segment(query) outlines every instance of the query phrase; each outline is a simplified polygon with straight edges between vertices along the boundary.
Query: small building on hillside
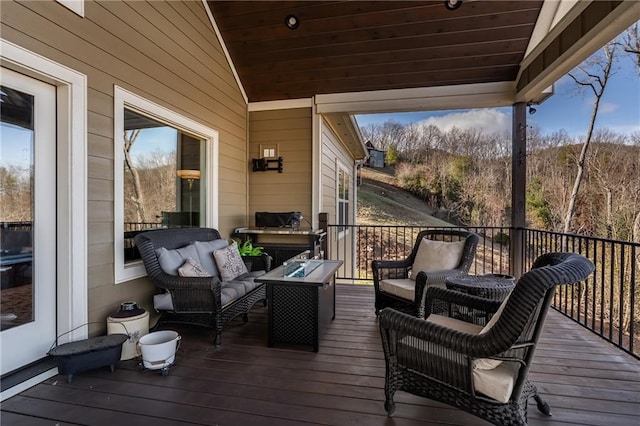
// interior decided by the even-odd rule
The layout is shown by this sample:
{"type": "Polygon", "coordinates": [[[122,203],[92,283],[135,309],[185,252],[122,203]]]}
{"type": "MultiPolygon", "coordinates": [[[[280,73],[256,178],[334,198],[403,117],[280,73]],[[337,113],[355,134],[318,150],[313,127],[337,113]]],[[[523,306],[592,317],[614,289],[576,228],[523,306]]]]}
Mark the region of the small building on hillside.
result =
{"type": "Polygon", "coordinates": [[[369,167],[376,167],[381,168],[385,166],[385,159],[386,151],[376,149],[374,145],[369,141],[365,143],[368,153],[368,157],[365,162],[365,165],[369,167]]]}

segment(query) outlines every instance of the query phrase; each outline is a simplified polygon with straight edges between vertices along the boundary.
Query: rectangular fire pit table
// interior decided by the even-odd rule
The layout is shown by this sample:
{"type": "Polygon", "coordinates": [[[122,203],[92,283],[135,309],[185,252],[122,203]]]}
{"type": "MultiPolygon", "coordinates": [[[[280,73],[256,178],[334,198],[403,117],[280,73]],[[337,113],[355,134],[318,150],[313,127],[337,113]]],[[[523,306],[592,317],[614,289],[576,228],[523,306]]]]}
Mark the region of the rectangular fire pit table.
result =
{"type": "Polygon", "coordinates": [[[279,344],[305,345],[311,346],[316,353],[319,346],[319,337],[328,323],[335,318],[335,273],[343,262],[334,260],[311,260],[313,268],[304,276],[284,276],[284,265],[276,268],[255,280],[266,284],[268,307],[268,347],[279,344]]]}

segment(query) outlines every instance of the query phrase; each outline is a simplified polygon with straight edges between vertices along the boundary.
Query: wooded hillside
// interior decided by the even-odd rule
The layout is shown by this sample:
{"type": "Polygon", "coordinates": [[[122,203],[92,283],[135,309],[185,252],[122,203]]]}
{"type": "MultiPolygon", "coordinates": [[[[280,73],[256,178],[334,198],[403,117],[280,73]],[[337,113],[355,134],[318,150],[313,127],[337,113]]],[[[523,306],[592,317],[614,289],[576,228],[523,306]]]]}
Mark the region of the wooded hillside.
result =
{"type": "MultiPolygon", "coordinates": [[[[448,132],[441,132],[436,126],[402,125],[388,123],[377,128],[362,129],[365,137],[373,141],[377,148],[387,150],[387,161],[391,164],[395,163],[397,180],[400,186],[426,201],[435,211],[446,211],[450,220],[465,225],[508,226],[510,218],[511,168],[510,136],[497,134],[488,135],[475,131],[464,131],[454,128],[448,132]]],[[[634,239],[634,226],[640,227],[640,134],[622,135],[605,130],[597,132],[586,159],[584,182],[579,194],[572,232],[629,241],[634,239]]],[[[527,227],[562,232],[563,222],[576,172],[581,147],[578,141],[561,132],[550,135],[542,135],[533,127],[527,137],[527,227]]]]}

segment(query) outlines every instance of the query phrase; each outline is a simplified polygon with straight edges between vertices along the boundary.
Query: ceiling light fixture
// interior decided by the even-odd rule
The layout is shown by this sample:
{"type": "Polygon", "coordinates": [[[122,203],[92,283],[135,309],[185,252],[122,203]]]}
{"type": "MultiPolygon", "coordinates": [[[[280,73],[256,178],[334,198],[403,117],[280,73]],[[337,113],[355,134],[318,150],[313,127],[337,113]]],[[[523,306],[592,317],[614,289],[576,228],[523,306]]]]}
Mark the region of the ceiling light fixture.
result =
{"type": "Polygon", "coordinates": [[[449,10],[455,10],[459,8],[462,5],[463,1],[461,0],[445,0],[445,7],[449,10]]]}
{"type": "Polygon", "coordinates": [[[288,28],[292,30],[297,29],[299,26],[300,22],[298,17],[294,15],[290,14],[285,19],[285,23],[288,28]]]}
{"type": "Polygon", "coordinates": [[[532,102],[528,102],[527,105],[529,114],[532,115],[536,113],[537,111],[537,109],[532,106],[532,102]]]}

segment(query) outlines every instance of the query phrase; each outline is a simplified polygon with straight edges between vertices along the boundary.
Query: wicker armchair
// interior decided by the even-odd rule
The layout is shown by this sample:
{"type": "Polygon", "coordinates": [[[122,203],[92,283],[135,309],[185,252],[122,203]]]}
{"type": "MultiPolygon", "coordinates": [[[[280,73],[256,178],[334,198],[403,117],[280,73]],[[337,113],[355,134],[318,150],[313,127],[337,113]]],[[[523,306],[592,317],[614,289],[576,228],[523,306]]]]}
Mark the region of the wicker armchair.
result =
{"type": "Polygon", "coordinates": [[[437,288],[427,289],[428,309],[433,300],[448,303],[448,315],[430,314],[425,321],[391,309],[384,309],[378,317],[386,363],[385,408],[390,417],[395,410],[394,393],[399,390],[435,400],[460,408],[497,425],[525,425],[527,421],[527,402],[530,397],[534,397],[541,412],[550,415],[550,407],[540,397],[535,386],[526,379],[545,318],[557,285],[577,283],[587,278],[594,269],[593,263],[581,255],[569,253],[551,253],[537,258],[531,271],[520,278],[514,290],[503,303],[481,298],[452,290],[437,288]],[[483,329],[485,316],[476,314],[480,311],[495,315],[483,329]],[[473,319],[475,324],[455,318],[473,319]]]}
{"type": "MultiPolygon", "coordinates": [[[[248,322],[248,313],[255,303],[261,300],[266,300],[265,284],[254,283],[254,279],[264,273],[254,271],[233,281],[223,282],[218,276],[206,277],[185,277],[170,275],[162,270],[156,250],[163,247],[169,250],[185,247],[195,241],[212,241],[222,238],[217,230],[210,228],[173,228],[143,232],[135,236],[135,242],[144,263],[149,279],[158,287],[170,295],[171,308],[162,311],[156,327],[162,323],[178,323],[191,324],[209,327],[216,330],[215,345],[220,346],[222,331],[225,325],[235,317],[243,315],[244,322],[248,322]],[[230,286],[230,294],[238,293],[231,286],[241,289],[251,289],[244,294],[229,301],[225,301],[225,286],[230,286]]],[[[255,265],[270,270],[270,256],[265,254],[263,262],[251,262],[255,265]]]]}
{"type": "Polygon", "coordinates": [[[450,276],[468,273],[474,259],[479,239],[478,235],[469,231],[440,229],[421,231],[417,236],[412,252],[406,259],[394,261],[376,260],[372,261],[375,297],[375,311],[377,316],[382,309],[387,307],[419,317],[424,319],[425,311],[425,296],[427,287],[445,287],[445,278],[450,276]],[[412,271],[412,267],[416,258],[420,244],[423,238],[436,241],[456,242],[464,241],[464,248],[459,262],[453,269],[429,271],[412,271]],[[395,292],[395,287],[403,287],[411,290],[403,293],[395,292]],[[415,274],[415,280],[410,278],[410,273],[415,274]]]}

